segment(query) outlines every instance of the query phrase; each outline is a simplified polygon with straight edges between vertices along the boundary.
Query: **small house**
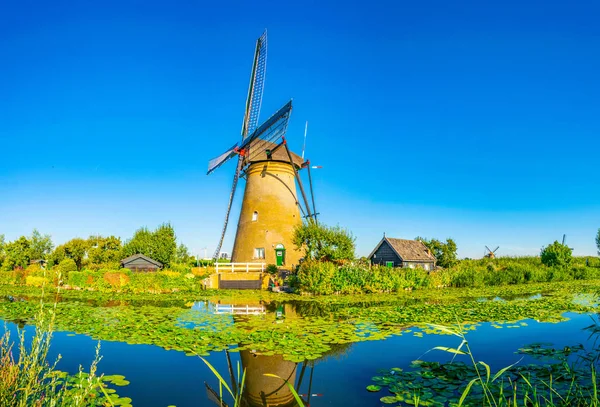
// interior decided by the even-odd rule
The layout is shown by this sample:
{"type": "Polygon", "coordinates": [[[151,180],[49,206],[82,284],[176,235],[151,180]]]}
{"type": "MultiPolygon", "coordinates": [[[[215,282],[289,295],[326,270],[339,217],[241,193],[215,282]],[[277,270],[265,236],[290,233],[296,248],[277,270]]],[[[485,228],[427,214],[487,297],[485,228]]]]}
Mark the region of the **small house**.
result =
{"type": "Polygon", "coordinates": [[[121,267],[129,269],[133,271],[143,271],[152,272],[162,268],[163,264],[144,255],[140,254],[136,254],[121,260],[121,267]]]}
{"type": "Polygon", "coordinates": [[[412,268],[419,267],[428,270],[433,270],[435,266],[435,258],[427,247],[421,241],[413,240],[390,238],[384,236],[368,257],[372,264],[376,264],[391,267],[399,267],[412,268]]]}
{"type": "Polygon", "coordinates": [[[47,261],[43,259],[35,259],[30,261],[30,265],[38,265],[43,269],[45,269],[47,264],[47,261]]]}

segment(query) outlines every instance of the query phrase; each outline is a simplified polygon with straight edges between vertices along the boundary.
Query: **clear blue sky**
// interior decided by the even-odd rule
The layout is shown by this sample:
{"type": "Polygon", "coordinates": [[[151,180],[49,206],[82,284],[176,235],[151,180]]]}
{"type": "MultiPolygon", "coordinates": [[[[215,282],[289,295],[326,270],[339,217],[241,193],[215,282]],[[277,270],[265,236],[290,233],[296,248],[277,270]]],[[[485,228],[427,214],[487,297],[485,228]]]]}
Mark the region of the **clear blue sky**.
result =
{"type": "MultiPolygon", "coordinates": [[[[218,240],[234,166],[232,162],[206,177],[207,161],[238,140],[255,40],[266,27],[269,33],[268,67],[261,120],[293,96],[295,108],[288,134],[293,149],[301,150],[304,121],[309,120],[307,155],[324,168],[314,173],[317,203],[323,222],[347,227],[356,234],[358,254],[367,255],[382,236],[455,238],[460,256],[481,257],[485,245],[501,245],[500,255],[538,254],[540,247],[566,234],[577,255],[595,255],[594,235],[600,226],[600,185],[598,174],[600,119],[600,4],[596,1],[477,1],[297,2],[103,1],[3,1],[0,19],[0,230],[11,240],[36,228],[52,235],[56,243],[97,233],[129,238],[137,228],[171,221],[180,239],[196,253],[211,254],[218,240]]],[[[242,193],[238,194],[224,250],[231,249],[242,193]]]]}

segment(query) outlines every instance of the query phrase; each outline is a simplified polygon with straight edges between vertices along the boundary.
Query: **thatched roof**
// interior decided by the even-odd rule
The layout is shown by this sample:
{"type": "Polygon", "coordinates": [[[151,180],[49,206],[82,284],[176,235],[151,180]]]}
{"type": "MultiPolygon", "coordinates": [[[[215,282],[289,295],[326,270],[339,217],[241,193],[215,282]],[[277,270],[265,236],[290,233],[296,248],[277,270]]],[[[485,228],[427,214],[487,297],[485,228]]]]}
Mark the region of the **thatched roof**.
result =
{"type": "Polygon", "coordinates": [[[416,240],[412,240],[400,239],[384,237],[369,256],[370,259],[384,242],[387,242],[389,245],[403,261],[431,262],[435,262],[435,258],[430,252],[426,246],[421,242],[416,240]]]}
{"type": "MultiPolygon", "coordinates": [[[[257,139],[251,143],[248,150],[249,152],[246,160],[252,163],[264,161],[268,161],[266,150],[274,151],[271,156],[271,160],[289,163],[289,159],[284,145],[277,148],[278,144],[259,139],[257,139]]],[[[303,162],[302,158],[291,151],[291,155],[294,163],[299,169],[301,167],[303,162]]]]}

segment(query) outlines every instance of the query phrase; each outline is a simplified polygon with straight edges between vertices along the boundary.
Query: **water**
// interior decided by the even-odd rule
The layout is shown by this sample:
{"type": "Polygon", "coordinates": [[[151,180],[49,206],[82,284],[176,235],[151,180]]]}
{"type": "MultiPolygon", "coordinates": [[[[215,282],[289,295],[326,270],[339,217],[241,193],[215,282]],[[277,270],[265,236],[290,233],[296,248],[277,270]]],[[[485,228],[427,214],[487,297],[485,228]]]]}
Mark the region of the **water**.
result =
{"type": "MultiPolygon", "coordinates": [[[[382,393],[369,393],[365,389],[379,369],[388,369],[394,367],[407,368],[411,361],[418,359],[448,362],[453,355],[439,351],[427,352],[435,346],[456,347],[460,341],[456,336],[425,334],[421,337],[414,335],[419,330],[412,328],[410,332],[384,340],[361,342],[338,346],[333,353],[315,361],[307,363],[299,393],[307,395],[310,384],[311,406],[379,406],[382,393]]],[[[164,349],[150,345],[132,345],[121,342],[101,341],[102,360],[99,365],[99,373],[124,375],[132,384],[117,389],[120,396],[132,397],[134,406],[165,406],[174,405],[180,407],[213,405],[209,399],[204,381],[219,392],[217,379],[198,357],[187,356],[182,352],[164,349]]],[[[492,323],[482,323],[466,334],[476,359],[486,361],[494,371],[521,360],[521,355],[514,353],[523,345],[534,342],[552,342],[556,348],[587,342],[589,333],[582,330],[592,322],[589,314],[566,313],[567,321],[557,323],[537,322],[531,319],[508,325],[520,327],[496,329],[492,323]]],[[[299,380],[303,365],[283,360],[280,356],[256,356],[249,351],[229,352],[234,369],[239,362],[247,371],[246,385],[248,397],[260,406],[261,392],[274,393],[265,397],[270,404],[278,400],[284,405],[291,400],[291,394],[271,379],[265,378],[264,373],[273,373],[286,377],[295,382],[299,380]]],[[[64,332],[55,332],[50,356],[53,360],[59,353],[63,356],[58,368],[72,373],[76,373],[80,365],[87,369],[93,360],[96,341],[87,336],[64,332]]],[[[214,352],[206,359],[229,381],[226,352],[214,352]]],[[[199,312],[214,312],[216,305],[208,302],[200,302],[191,307],[199,312]]],[[[8,322],[7,327],[15,335],[16,325],[8,322]]],[[[279,312],[276,306],[264,310],[268,312],[279,312]]],[[[27,334],[33,333],[33,327],[25,326],[27,334]]],[[[238,316],[224,315],[233,322],[238,316]]],[[[464,356],[458,356],[456,360],[467,361],[464,356]]],[[[527,357],[520,363],[530,363],[527,357]]]]}

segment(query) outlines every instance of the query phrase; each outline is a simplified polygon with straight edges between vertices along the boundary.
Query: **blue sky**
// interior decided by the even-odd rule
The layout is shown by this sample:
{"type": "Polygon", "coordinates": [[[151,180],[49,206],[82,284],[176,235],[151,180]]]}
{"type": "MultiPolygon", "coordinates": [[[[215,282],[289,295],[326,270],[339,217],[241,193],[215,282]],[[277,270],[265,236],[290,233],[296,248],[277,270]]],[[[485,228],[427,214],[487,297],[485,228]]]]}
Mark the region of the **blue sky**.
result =
{"type": "MultiPolygon", "coordinates": [[[[599,2],[506,1],[490,2],[402,1],[344,2],[236,2],[164,1],[47,2],[7,1],[0,15],[0,230],[11,240],[35,228],[52,235],[56,243],[97,233],[129,238],[137,228],[171,221],[180,239],[196,253],[211,255],[218,240],[234,166],[232,162],[206,177],[207,161],[238,141],[255,40],[266,27],[270,36],[262,120],[293,96],[294,109],[288,135],[292,149],[301,150],[305,120],[309,121],[307,157],[324,168],[314,172],[316,202],[323,222],[348,227],[357,237],[357,253],[366,256],[382,236],[455,238],[460,256],[481,257],[485,246],[500,245],[500,255],[537,254],[542,246],[566,235],[577,255],[595,255],[594,235],[600,226],[600,190],[598,168],[600,121],[599,2]]],[[[231,248],[242,194],[238,193],[224,249],[231,248]]]]}

